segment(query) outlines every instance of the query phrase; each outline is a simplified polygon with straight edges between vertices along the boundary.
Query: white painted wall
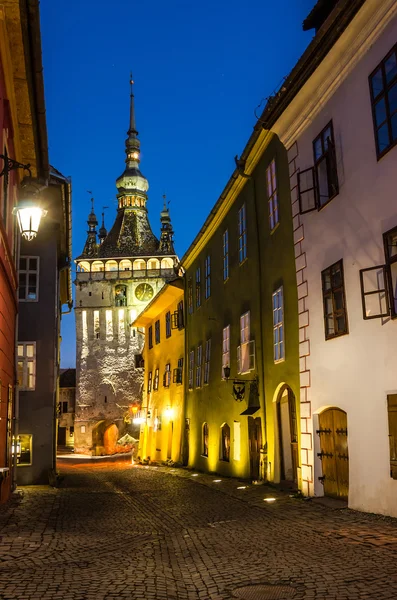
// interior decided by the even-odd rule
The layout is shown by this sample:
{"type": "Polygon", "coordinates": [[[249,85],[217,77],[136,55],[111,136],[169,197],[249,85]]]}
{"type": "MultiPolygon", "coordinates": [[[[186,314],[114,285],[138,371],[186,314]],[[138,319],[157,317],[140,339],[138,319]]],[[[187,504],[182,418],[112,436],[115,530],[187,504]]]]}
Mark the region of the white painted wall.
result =
{"type": "MultiPolygon", "coordinates": [[[[347,411],[350,478],[349,506],[355,509],[397,516],[397,481],[390,478],[387,408],[387,394],[397,392],[397,320],[363,320],[359,270],[385,263],[382,234],[397,225],[397,146],[377,162],[368,79],[369,75],[397,42],[397,3],[389,0],[367,0],[363,8],[327,58],[304,87],[275,128],[287,147],[297,144],[291,152],[296,168],[301,170],[313,165],[312,142],[329,121],[333,121],[337,155],[340,193],[322,210],[295,217],[295,236],[300,304],[302,361],[301,366],[301,401],[305,401],[302,424],[302,475],[305,493],[322,495],[323,489],[317,478],[321,475],[321,461],[315,457],[320,445],[315,430],[318,426],[318,414],[326,407],[335,406],[347,411]],[[349,335],[325,341],[321,281],[321,271],[343,258],[349,335]]],[[[291,188],[296,184],[291,177],[291,188]]]]}

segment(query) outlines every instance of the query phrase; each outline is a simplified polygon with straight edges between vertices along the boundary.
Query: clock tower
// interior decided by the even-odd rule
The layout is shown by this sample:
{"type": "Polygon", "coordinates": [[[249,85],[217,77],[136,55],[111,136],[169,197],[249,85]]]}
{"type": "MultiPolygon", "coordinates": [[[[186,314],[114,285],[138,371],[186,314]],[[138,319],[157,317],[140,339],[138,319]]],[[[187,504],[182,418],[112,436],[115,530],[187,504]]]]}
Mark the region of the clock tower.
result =
{"type": "Polygon", "coordinates": [[[113,227],[107,232],[102,213],[102,225],[97,235],[98,222],[94,209],[94,201],[88,219],[87,239],[82,253],[76,260],[76,305],[75,309],[77,354],[76,361],[76,403],[74,437],[75,452],[96,455],[117,453],[129,449],[129,436],[139,438],[139,426],[133,425],[133,415],[140,408],[144,375],[142,355],[144,336],[142,331],[131,326],[136,317],[169,279],[173,279],[178,260],[174,250],[172,225],[166,202],[160,216],[160,239],[154,235],[149,222],[147,207],[149,183],[140,170],[140,143],[135,123],[133,84],[131,79],[130,106],[130,123],[125,144],[126,166],[121,176],[116,180],[118,208],[113,227]]]}

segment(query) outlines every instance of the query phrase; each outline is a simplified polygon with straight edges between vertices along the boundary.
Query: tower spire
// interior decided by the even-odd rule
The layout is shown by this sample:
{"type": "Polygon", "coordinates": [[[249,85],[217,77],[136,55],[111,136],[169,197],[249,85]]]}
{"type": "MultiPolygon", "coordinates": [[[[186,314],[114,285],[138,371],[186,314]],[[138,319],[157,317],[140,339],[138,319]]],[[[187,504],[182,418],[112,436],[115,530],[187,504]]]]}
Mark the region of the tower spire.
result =
{"type": "Polygon", "coordinates": [[[129,138],[138,136],[138,133],[136,129],[135,116],[134,97],[133,90],[133,86],[134,82],[132,78],[132,72],[130,72],[130,125],[128,133],[129,137],[129,138]]]}
{"type": "MultiPolygon", "coordinates": [[[[91,257],[96,255],[97,249],[97,232],[96,228],[98,224],[98,220],[94,211],[94,199],[95,198],[91,197],[91,211],[88,216],[87,222],[88,226],[87,237],[85,245],[83,251],[83,255],[87,257],[91,257]]],[[[88,191],[89,195],[93,192],[88,191]]]]}
{"type": "Polygon", "coordinates": [[[166,199],[166,195],[164,193],[163,198],[164,202],[163,209],[160,214],[161,228],[160,244],[159,247],[160,252],[168,254],[175,254],[173,242],[173,237],[174,233],[168,208],[169,202],[167,203],[166,199]]]}

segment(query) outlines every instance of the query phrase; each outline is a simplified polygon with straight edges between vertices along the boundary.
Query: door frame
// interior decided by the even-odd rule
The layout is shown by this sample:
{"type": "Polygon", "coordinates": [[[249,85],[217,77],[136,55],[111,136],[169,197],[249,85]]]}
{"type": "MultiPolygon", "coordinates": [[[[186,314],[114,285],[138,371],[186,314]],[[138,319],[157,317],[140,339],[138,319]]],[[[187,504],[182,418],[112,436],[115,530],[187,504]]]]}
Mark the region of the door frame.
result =
{"type": "Polygon", "coordinates": [[[286,382],[280,386],[276,392],[274,401],[275,405],[274,416],[275,459],[276,467],[273,479],[277,482],[286,481],[298,485],[298,470],[300,466],[299,441],[299,432],[297,406],[297,402],[296,397],[291,387],[286,382]],[[285,391],[287,391],[288,415],[289,420],[290,442],[291,459],[293,472],[295,476],[293,480],[285,480],[284,463],[284,457],[282,433],[281,400],[284,396],[285,391]],[[294,412],[290,409],[294,405],[294,412]]]}

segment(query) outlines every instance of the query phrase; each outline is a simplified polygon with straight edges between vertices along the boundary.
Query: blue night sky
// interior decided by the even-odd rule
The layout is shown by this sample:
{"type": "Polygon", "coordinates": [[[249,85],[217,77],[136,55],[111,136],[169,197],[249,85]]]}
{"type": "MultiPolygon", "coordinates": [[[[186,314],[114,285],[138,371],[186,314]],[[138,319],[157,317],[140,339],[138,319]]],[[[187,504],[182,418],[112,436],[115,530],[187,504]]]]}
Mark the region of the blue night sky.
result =
{"type": "MultiPolygon", "coordinates": [[[[273,2],[262,0],[166,0],[115,0],[111,3],[103,0],[41,0],[42,38],[50,162],[64,174],[72,177],[73,197],[73,258],[82,251],[86,235],[86,221],[90,206],[88,190],[93,191],[98,219],[103,205],[107,205],[106,224],[109,230],[116,213],[115,180],[124,170],[124,148],[129,114],[129,71],[133,71],[136,115],[142,153],[141,170],[150,183],[148,207],[150,220],[155,234],[159,234],[159,215],[162,205],[162,195],[166,193],[174,226],[177,253],[182,256],[195,236],[234,170],[234,156],[241,153],[255,123],[254,109],[279,86],[311,40],[315,31],[303,32],[301,25],[316,0],[280,0],[273,2]]],[[[75,367],[74,314],[63,317],[62,367],[75,367]]]]}

